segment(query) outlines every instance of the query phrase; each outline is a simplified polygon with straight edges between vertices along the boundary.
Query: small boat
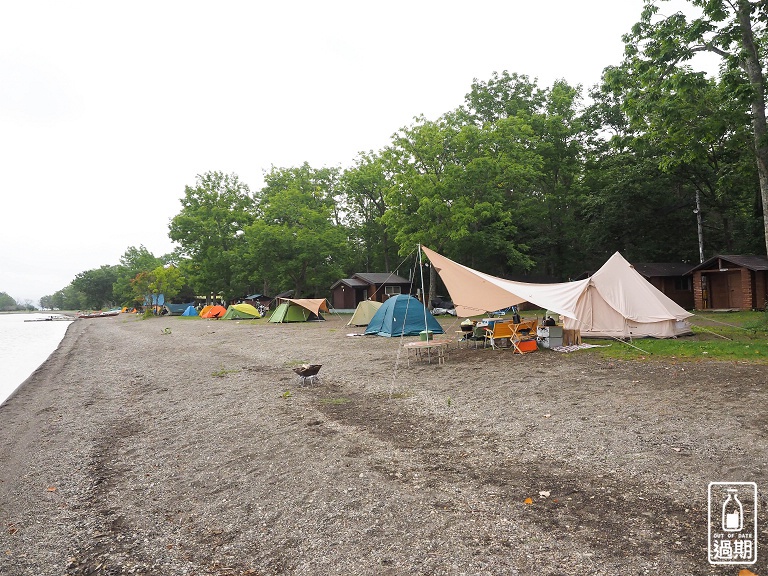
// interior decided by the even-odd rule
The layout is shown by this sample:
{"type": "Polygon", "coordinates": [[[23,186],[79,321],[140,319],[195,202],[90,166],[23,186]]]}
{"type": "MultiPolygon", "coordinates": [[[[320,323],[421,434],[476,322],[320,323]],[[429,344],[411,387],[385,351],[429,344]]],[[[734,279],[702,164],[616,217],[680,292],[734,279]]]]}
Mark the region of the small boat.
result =
{"type": "Polygon", "coordinates": [[[120,310],[111,310],[107,311],[100,311],[88,313],[81,313],[75,316],[79,319],[98,318],[104,317],[117,316],[120,312],[120,310]]]}

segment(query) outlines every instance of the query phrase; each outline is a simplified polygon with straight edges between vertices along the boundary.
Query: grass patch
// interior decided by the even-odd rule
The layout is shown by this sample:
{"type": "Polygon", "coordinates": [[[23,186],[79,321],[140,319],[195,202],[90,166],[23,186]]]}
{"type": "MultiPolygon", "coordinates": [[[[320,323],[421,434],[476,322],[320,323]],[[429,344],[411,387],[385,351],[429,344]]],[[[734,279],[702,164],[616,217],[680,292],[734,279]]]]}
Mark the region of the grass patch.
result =
{"type": "Polygon", "coordinates": [[[212,376],[218,378],[224,377],[229,374],[232,373],[237,373],[241,371],[238,369],[223,369],[223,368],[219,370],[212,373],[212,376]]]}
{"type": "Polygon", "coordinates": [[[606,358],[625,359],[644,359],[651,356],[675,360],[707,360],[736,361],[760,364],[768,364],[768,315],[764,312],[740,311],[727,313],[697,313],[691,320],[693,335],[680,337],[675,339],[656,339],[650,338],[633,340],[630,345],[614,340],[586,339],[585,342],[604,345],[611,344],[610,348],[597,348],[586,351],[606,358]]]}
{"type": "Polygon", "coordinates": [[[342,405],[351,402],[349,398],[340,397],[338,398],[326,398],[320,399],[319,403],[325,405],[342,405]]]}

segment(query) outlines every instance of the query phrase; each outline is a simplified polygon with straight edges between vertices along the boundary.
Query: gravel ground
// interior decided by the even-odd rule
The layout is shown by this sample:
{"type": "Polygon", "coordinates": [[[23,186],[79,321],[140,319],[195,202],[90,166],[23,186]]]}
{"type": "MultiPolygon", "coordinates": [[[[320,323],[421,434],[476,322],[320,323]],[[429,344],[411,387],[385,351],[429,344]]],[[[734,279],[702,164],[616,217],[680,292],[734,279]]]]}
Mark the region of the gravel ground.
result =
{"type": "MultiPolygon", "coordinates": [[[[545,350],[521,356],[505,350],[451,348],[446,364],[407,360],[400,339],[347,336],[362,329],[344,326],[347,317],[300,324],[170,318],[144,319],[124,316],[74,321],[57,351],[0,409],[0,575],[176,575],[367,574],[515,575],[738,574],[739,567],[712,568],[707,561],[707,486],[710,481],[756,481],[759,488],[760,539],[765,540],[767,451],[766,366],[716,362],[608,361],[587,350],[564,354],[545,350]],[[317,381],[301,383],[291,369],[302,363],[323,364],[317,381]]],[[[767,572],[764,552],[751,570],[767,572]]]]}

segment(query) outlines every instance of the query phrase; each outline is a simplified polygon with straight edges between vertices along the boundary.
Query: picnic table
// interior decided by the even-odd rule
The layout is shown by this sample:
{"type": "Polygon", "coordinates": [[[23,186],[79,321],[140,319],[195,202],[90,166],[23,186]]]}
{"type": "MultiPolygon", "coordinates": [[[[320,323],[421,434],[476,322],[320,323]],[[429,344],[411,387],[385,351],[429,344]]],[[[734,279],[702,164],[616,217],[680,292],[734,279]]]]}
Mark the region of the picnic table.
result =
{"type": "Polygon", "coordinates": [[[438,364],[443,364],[447,357],[449,340],[427,340],[425,341],[418,341],[406,343],[403,347],[406,349],[408,366],[410,366],[410,357],[413,352],[415,358],[421,360],[426,356],[428,363],[431,363],[433,354],[437,360],[438,364]]]}

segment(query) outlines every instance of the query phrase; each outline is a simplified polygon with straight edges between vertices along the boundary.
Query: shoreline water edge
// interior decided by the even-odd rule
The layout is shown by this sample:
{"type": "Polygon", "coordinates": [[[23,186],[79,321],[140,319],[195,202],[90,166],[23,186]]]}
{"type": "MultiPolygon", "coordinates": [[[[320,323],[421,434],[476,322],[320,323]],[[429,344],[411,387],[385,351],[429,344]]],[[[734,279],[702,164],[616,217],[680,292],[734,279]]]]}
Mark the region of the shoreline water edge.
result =
{"type": "Polygon", "coordinates": [[[762,407],[768,400],[764,367],[722,362],[606,361],[596,354],[543,351],[522,355],[506,350],[450,347],[443,363],[403,355],[401,338],[347,337],[359,331],[333,315],[324,322],[285,324],[242,321],[122,316],[73,322],[51,356],[0,407],[0,573],[5,575],[194,574],[203,576],[289,574],[524,574],[562,575],[640,573],[719,574],[707,561],[707,486],[710,482],[744,480],[768,487],[768,439],[762,407]],[[323,365],[316,378],[303,381],[292,370],[305,363],[323,365]]]}
{"type": "Polygon", "coordinates": [[[50,356],[60,344],[70,324],[75,320],[74,316],[39,312],[31,313],[0,313],[0,405],[12,395],[50,356]]]}

